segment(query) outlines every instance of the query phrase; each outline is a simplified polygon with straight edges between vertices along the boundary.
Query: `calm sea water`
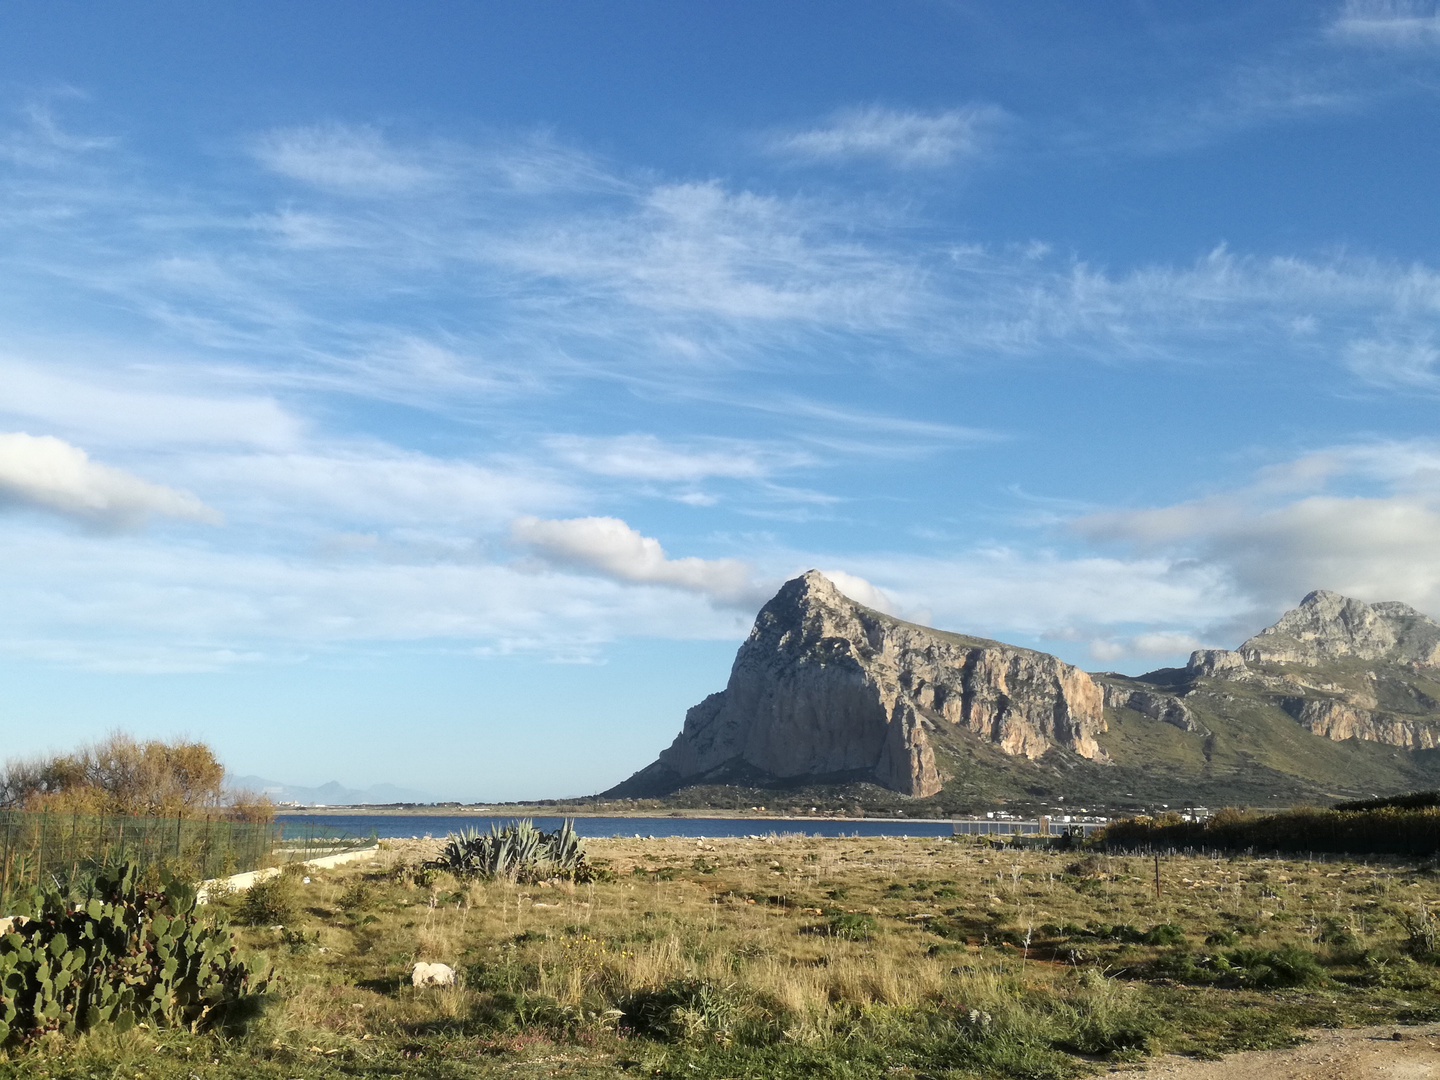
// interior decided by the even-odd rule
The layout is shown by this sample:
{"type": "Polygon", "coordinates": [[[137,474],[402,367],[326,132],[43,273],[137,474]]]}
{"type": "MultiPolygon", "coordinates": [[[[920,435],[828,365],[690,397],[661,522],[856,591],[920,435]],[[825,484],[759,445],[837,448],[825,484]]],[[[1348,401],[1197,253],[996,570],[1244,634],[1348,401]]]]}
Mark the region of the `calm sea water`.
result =
{"type": "MultiPolygon", "coordinates": [[[[848,819],[768,819],[637,817],[581,817],[574,819],[576,831],[583,837],[737,837],[786,833],[828,837],[849,836],[949,836],[954,828],[949,822],[848,819]]],[[[280,816],[287,837],[303,835],[306,829],[337,831],[365,837],[373,834],[379,838],[442,837],[468,827],[487,832],[493,822],[505,826],[516,818],[469,815],[356,815],[316,813],[280,816]]],[[[539,829],[552,830],[561,825],[562,817],[535,817],[531,819],[539,829]]]]}

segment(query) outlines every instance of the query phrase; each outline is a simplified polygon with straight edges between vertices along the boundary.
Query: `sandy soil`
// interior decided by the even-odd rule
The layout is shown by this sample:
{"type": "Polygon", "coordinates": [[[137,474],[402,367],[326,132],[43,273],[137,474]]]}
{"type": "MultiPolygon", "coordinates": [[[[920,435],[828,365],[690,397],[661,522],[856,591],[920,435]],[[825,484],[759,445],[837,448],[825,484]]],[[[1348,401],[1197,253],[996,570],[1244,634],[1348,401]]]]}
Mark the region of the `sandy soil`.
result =
{"type": "Polygon", "coordinates": [[[1392,1026],[1353,1029],[1312,1031],[1308,1043],[1286,1050],[1244,1052],[1208,1062],[1170,1056],[1156,1059],[1142,1066],[1114,1070],[1109,1076],[1137,1080],[1164,1078],[1168,1080],[1428,1080],[1440,1077],[1440,1023],[1423,1026],[1399,1028],[1392,1026]]]}

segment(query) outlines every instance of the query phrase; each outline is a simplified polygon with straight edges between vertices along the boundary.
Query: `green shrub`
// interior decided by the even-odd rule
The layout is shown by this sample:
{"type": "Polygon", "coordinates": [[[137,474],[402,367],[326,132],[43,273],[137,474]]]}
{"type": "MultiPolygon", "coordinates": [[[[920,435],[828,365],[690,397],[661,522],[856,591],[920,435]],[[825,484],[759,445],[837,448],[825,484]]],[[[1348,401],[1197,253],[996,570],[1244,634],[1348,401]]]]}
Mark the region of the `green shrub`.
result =
{"type": "Polygon", "coordinates": [[[724,1038],[730,1034],[740,1014],[735,989],[709,980],[685,978],[674,980],[657,989],[637,991],[622,1002],[620,1023],[635,1034],[663,1041],[692,1041],[707,1034],[724,1038]]]}
{"type": "Polygon", "coordinates": [[[1317,936],[1320,942],[1338,948],[1350,948],[1358,944],[1358,938],[1348,926],[1336,918],[1326,918],[1322,923],[1317,936]]]}
{"type": "Polygon", "coordinates": [[[1243,949],[1231,953],[1228,958],[1232,966],[1241,969],[1240,978],[1243,985],[1258,988],[1296,987],[1310,985],[1325,981],[1325,975],[1314,954],[1292,945],[1269,950],[1243,949]]]}
{"type": "Polygon", "coordinates": [[[868,914],[844,912],[831,915],[825,927],[830,936],[853,941],[868,941],[877,928],[876,920],[868,914]]]}
{"type": "Polygon", "coordinates": [[[247,925],[264,926],[282,925],[294,918],[296,906],[292,876],[279,874],[257,882],[244,891],[239,916],[240,920],[247,925]]]}
{"type": "Polygon", "coordinates": [[[338,901],[338,906],[349,913],[361,910],[373,903],[373,892],[370,886],[363,880],[358,880],[343,892],[338,901]]]}
{"type": "Polygon", "coordinates": [[[1071,1053],[1103,1057],[1115,1055],[1136,1056],[1147,1053],[1154,1049],[1158,1024],[1156,1019],[1132,1011],[1121,1015],[1093,1014],[1084,1018],[1073,1035],[1057,1040],[1056,1047],[1071,1053]]]}
{"type": "Polygon", "coordinates": [[[1429,960],[1435,958],[1440,950],[1440,922],[1431,917],[1427,909],[1421,904],[1414,915],[1407,913],[1403,916],[1403,922],[1406,932],[1405,950],[1418,959],[1429,960]]]}
{"type": "Polygon", "coordinates": [[[1290,945],[1274,949],[1239,949],[1226,954],[1194,954],[1179,948],[1163,955],[1141,969],[1146,976],[1170,978],[1192,984],[1235,986],[1264,989],[1310,986],[1326,981],[1326,976],[1314,954],[1297,946],[1290,945]]]}
{"type": "Polygon", "coordinates": [[[280,944],[286,947],[292,955],[302,955],[319,946],[319,934],[318,930],[307,936],[303,931],[287,929],[281,930],[280,939],[280,944]]]}
{"type": "Polygon", "coordinates": [[[1191,984],[1210,985],[1230,979],[1233,974],[1232,965],[1221,955],[1193,954],[1181,948],[1161,955],[1144,967],[1143,972],[1147,977],[1168,978],[1191,984]]]}
{"type": "Polygon", "coordinates": [[[1143,935],[1144,944],[1155,946],[1170,946],[1183,944],[1186,940],[1183,929],[1179,925],[1164,923],[1153,927],[1143,935]]]}
{"type": "Polygon", "coordinates": [[[163,891],[141,890],[135,865],[127,863],[113,877],[99,876],[91,899],[79,902],[57,891],[24,898],[15,907],[30,920],[0,938],[0,1046],[26,1046],[50,1032],[74,1035],[108,1024],[124,1031],[141,1022],[157,1027],[183,1026],[196,1029],[235,1024],[256,1012],[269,984],[269,975],[251,987],[249,968],[237,958],[231,930],[222,922],[200,923],[196,917],[196,893],[192,886],[163,874],[163,891]]]}

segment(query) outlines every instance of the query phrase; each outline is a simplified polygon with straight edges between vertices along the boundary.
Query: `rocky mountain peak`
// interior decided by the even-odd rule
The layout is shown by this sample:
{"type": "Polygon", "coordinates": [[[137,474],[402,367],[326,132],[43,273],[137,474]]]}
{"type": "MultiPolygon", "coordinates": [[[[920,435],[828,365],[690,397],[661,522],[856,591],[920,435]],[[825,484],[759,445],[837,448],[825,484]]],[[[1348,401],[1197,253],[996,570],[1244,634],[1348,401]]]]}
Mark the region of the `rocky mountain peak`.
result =
{"type": "Polygon", "coordinates": [[[775,596],[763,606],[757,617],[752,634],[781,626],[795,631],[849,617],[855,602],[846,597],[822,572],[811,570],[784,583],[775,596]]]}
{"type": "Polygon", "coordinates": [[[736,657],[727,687],[688,711],[682,732],[654,765],[614,791],[714,782],[758,772],[772,778],[869,779],[907,795],[931,795],[942,787],[930,735],[963,730],[988,741],[1005,753],[1036,759],[1057,745],[1093,760],[1105,760],[1093,734],[1105,729],[1101,691],[1087,674],[1048,655],[906,623],[849,600],[825,575],[813,570],[785,583],[761,611],[736,657]]]}
{"type": "Polygon", "coordinates": [[[1316,590],[1304,597],[1299,606],[1285,613],[1276,623],[1243,643],[1238,651],[1250,663],[1294,663],[1311,665],[1332,659],[1349,658],[1379,662],[1432,665],[1440,664],[1440,625],[1409,605],[1394,601],[1370,604],[1326,590],[1316,590]]]}

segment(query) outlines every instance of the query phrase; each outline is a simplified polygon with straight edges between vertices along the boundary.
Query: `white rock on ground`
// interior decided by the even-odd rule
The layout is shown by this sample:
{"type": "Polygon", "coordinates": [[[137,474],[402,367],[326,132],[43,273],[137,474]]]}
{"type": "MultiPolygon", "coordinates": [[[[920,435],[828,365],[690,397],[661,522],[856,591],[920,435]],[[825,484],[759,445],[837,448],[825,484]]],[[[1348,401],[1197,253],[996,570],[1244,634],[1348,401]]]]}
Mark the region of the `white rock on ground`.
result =
{"type": "Polygon", "coordinates": [[[450,967],[442,963],[417,962],[414,966],[411,973],[412,985],[416,987],[431,986],[453,986],[456,981],[456,972],[450,967]]]}

